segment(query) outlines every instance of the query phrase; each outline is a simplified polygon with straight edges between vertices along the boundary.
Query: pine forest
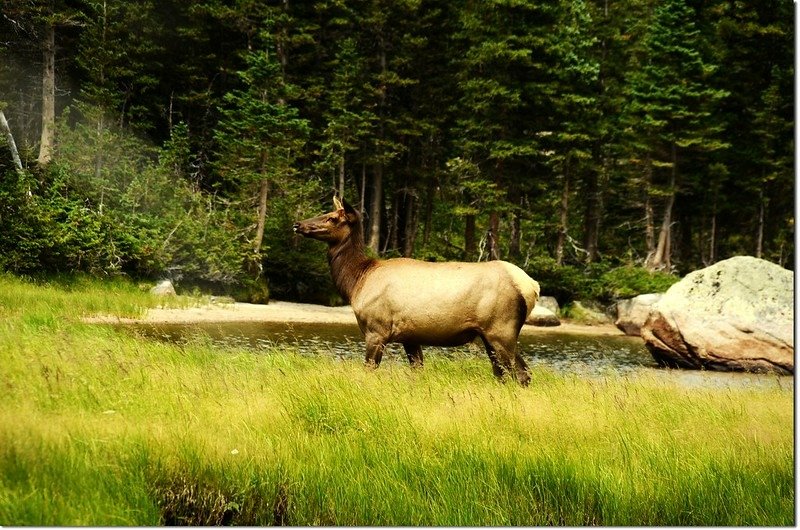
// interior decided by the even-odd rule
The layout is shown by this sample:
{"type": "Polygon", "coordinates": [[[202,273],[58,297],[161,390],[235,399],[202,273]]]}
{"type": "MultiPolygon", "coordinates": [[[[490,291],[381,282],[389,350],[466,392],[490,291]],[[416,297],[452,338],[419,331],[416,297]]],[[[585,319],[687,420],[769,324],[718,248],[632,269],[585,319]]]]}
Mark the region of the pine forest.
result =
{"type": "Polygon", "coordinates": [[[277,299],[338,304],[321,245],[292,234],[292,223],[330,210],[334,191],[362,212],[365,242],[373,255],[438,261],[503,259],[518,264],[562,302],[576,297],[613,298],[638,281],[678,276],[735,255],[752,255],[794,268],[794,4],[788,0],[322,0],[312,2],[239,0],[6,0],[0,10],[0,271],[21,275],[76,273],[154,279],[167,277],[186,286],[251,301],[277,299]]]}

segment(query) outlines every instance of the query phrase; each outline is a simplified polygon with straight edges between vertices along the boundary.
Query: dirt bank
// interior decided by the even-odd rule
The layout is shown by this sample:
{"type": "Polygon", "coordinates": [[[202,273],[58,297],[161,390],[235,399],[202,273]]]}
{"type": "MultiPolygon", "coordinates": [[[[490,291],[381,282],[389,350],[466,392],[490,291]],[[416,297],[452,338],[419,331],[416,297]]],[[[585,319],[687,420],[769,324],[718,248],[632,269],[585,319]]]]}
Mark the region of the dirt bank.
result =
{"type": "MultiPolygon", "coordinates": [[[[200,306],[184,308],[152,308],[140,319],[121,319],[116,317],[98,316],[87,319],[91,323],[159,323],[182,324],[217,322],[294,322],[328,324],[356,324],[356,320],[350,307],[333,307],[277,301],[272,301],[268,304],[228,303],[211,303],[200,306]]],[[[611,324],[592,326],[563,321],[559,327],[540,327],[525,325],[522,330],[523,334],[554,333],[607,336],[623,336],[624,334],[611,324]]]]}

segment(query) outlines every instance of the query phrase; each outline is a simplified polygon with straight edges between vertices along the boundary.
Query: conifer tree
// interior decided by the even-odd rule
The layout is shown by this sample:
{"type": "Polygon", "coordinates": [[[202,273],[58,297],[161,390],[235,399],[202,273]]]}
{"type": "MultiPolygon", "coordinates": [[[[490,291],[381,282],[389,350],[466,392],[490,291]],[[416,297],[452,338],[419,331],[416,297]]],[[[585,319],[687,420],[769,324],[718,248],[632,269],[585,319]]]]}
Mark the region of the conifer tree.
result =
{"type": "MultiPolygon", "coordinates": [[[[457,58],[459,95],[453,132],[454,154],[478,170],[473,178],[485,180],[487,186],[505,189],[524,180],[523,173],[541,154],[542,147],[536,135],[545,127],[547,112],[536,112],[546,108],[545,87],[542,60],[546,55],[546,25],[552,15],[543,5],[535,2],[512,2],[505,0],[494,0],[490,2],[464,3],[457,11],[459,25],[455,37],[456,46],[464,52],[457,58]]],[[[485,205],[489,212],[489,224],[486,237],[489,259],[500,258],[500,216],[508,210],[508,204],[493,202],[485,205]]],[[[465,247],[474,247],[467,232],[465,247]]],[[[467,227],[471,226],[471,220],[467,218],[467,227]]]]}
{"type": "Polygon", "coordinates": [[[345,38],[340,43],[335,58],[330,87],[327,93],[329,102],[324,113],[326,124],[323,134],[322,152],[323,163],[328,169],[336,172],[336,187],[340,195],[345,196],[345,175],[347,154],[357,149],[367,133],[372,129],[377,118],[371,110],[365,107],[364,102],[367,96],[363,89],[365,82],[366,66],[357,48],[357,41],[352,38],[345,38]]]}
{"type": "Polygon", "coordinates": [[[728,92],[710,85],[708,81],[716,67],[703,57],[699,31],[694,23],[695,13],[684,0],[667,0],[657,6],[643,43],[641,63],[630,79],[628,112],[631,119],[631,133],[641,137],[637,155],[643,162],[643,171],[648,175],[665,172],[667,181],[657,186],[655,179],[649,180],[648,194],[663,197],[664,207],[657,242],[651,241],[646,265],[652,269],[671,268],[671,232],[673,221],[673,210],[680,183],[681,170],[680,165],[682,151],[713,151],[726,146],[720,139],[721,124],[712,118],[712,110],[728,92]]]}
{"type": "Polygon", "coordinates": [[[245,56],[247,68],[239,73],[244,88],[231,91],[224,98],[224,105],[221,109],[222,117],[215,134],[219,149],[218,167],[227,182],[251,196],[256,190],[257,204],[256,226],[253,241],[253,248],[256,255],[261,254],[266,214],[270,189],[276,185],[285,183],[295,172],[294,162],[308,135],[308,122],[300,117],[298,109],[291,104],[296,88],[286,82],[275,46],[276,40],[270,26],[258,33],[258,41],[245,56]]]}
{"type": "Polygon", "coordinates": [[[592,164],[593,136],[596,132],[599,117],[595,87],[599,73],[599,63],[593,55],[596,38],[589,32],[592,22],[587,3],[582,0],[568,0],[559,3],[559,10],[556,24],[557,28],[552,36],[551,53],[558,66],[556,70],[557,81],[556,88],[552,95],[552,104],[558,126],[550,138],[554,148],[549,161],[555,172],[562,180],[559,227],[555,250],[556,263],[562,265],[565,244],[568,237],[571,186],[580,181],[594,179],[596,170],[592,164]]]}

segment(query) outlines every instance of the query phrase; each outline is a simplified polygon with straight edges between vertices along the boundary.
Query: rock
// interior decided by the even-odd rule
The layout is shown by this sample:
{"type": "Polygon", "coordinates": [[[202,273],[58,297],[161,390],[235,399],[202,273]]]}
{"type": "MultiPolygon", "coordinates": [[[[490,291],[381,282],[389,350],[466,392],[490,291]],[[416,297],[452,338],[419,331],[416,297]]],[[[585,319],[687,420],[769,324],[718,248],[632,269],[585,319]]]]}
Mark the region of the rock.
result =
{"type": "Polygon", "coordinates": [[[555,297],[549,296],[541,296],[537,301],[536,306],[540,306],[545,308],[551,311],[554,315],[558,315],[560,308],[558,302],[555,297]]]}
{"type": "Polygon", "coordinates": [[[640,336],[640,329],[647,319],[649,315],[652,305],[660,299],[662,295],[658,293],[644,294],[628,299],[619,300],[616,305],[617,315],[614,325],[627,335],[636,336],[640,336]]]}
{"type": "Polygon", "coordinates": [[[549,309],[541,305],[537,302],[527,319],[525,323],[530,325],[542,327],[559,326],[561,323],[558,317],[549,309]]]}
{"type": "Polygon", "coordinates": [[[585,301],[573,301],[569,310],[570,318],[585,324],[590,325],[610,324],[612,321],[611,317],[604,312],[602,308],[591,302],[585,301]]]}
{"type": "Polygon", "coordinates": [[[793,302],[793,272],[766,261],[752,257],[741,256],[725,260],[706,268],[692,272],[669,289],[652,307],[649,317],[641,329],[641,335],[654,358],[662,365],[677,367],[731,371],[773,372],[783,374],[794,374],[793,302]]]}
{"type": "Polygon", "coordinates": [[[222,296],[210,296],[209,302],[212,304],[233,304],[237,302],[233,297],[224,295],[222,296]]]}
{"type": "Polygon", "coordinates": [[[170,280],[163,280],[157,284],[157,285],[150,289],[150,293],[159,296],[175,296],[176,292],[172,283],[170,280]]]}

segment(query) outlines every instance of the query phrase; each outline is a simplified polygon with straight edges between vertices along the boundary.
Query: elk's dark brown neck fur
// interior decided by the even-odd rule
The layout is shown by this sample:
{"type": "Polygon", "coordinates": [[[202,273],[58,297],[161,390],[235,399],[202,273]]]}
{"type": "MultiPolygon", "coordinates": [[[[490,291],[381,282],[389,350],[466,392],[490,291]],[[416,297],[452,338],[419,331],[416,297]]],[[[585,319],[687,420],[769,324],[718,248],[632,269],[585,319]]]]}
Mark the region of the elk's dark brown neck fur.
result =
{"type": "Polygon", "coordinates": [[[328,259],[331,270],[333,281],[342,297],[348,302],[360,284],[366,274],[377,264],[377,260],[366,256],[360,223],[357,219],[356,222],[350,225],[350,233],[342,241],[329,242],[328,259]]]}

